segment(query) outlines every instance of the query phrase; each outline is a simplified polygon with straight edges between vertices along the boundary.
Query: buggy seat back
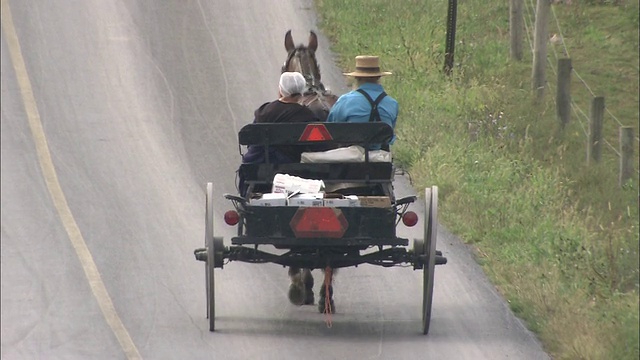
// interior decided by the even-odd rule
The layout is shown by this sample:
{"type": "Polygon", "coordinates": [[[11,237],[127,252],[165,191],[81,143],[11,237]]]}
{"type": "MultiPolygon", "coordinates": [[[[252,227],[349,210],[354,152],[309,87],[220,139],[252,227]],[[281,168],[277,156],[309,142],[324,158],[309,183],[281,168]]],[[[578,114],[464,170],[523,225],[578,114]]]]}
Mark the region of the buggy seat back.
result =
{"type": "Polygon", "coordinates": [[[365,185],[377,183],[390,183],[393,176],[392,164],[388,162],[369,162],[368,151],[365,151],[365,162],[358,163],[272,163],[268,155],[270,146],[278,145],[331,148],[353,145],[359,145],[368,150],[370,144],[388,144],[393,136],[393,129],[386,123],[374,122],[376,123],[300,123],[250,124],[243,127],[239,133],[239,145],[256,145],[265,147],[266,162],[258,164],[242,164],[239,170],[247,185],[257,184],[266,185],[271,184],[275,174],[280,173],[309,179],[322,180],[326,183],[339,183],[343,182],[358,183],[365,185]]]}

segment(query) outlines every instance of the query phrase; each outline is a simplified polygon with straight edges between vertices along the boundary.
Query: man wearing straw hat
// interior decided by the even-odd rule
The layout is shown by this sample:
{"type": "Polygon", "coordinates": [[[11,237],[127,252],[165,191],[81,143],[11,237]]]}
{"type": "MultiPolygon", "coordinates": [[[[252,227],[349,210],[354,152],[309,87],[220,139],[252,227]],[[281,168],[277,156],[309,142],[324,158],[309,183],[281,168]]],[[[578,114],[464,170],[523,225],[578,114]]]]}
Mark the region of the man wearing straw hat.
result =
{"type": "MultiPolygon", "coordinates": [[[[356,90],[354,90],[342,95],[331,109],[326,122],[359,122],[382,121],[394,128],[397,120],[399,106],[397,101],[386,94],[380,82],[380,77],[391,74],[392,73],[380,70],[379,56],[356,56],[356,67],[355,71],[343,74],[354,77],[356,81],[356,90]]],[[[380,145],[375,145],[369,150],[380,149],[380,145]]],[[[391,145],[395,139],[395,135],[391,141],[391,145]]]]}

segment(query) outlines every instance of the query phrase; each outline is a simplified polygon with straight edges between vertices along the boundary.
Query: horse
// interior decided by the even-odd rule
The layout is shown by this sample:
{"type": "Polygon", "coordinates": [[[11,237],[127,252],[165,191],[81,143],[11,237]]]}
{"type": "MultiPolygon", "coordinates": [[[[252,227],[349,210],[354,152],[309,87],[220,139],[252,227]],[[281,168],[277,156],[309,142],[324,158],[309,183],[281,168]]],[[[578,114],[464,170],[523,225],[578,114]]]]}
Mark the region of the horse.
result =
{"type": "Polygon", "coordinates": [[[324,88],[321,78],[320,69],[315,55],[318,45],[317,35],[311,30],[307,46],[302,44],[295,46],[290,30],[286,32],[284,44],[287,54],[287,58],[282,67],[281,72],[293,71],[301,73],[306,79],[307,85],[299,103],[308,107],[323,121],[325,121],[331,108],[339,97],[324,88]]]}
{"type": "MultiPolygon", "coordinates": [[[[299,103],[308,107],[324,122],[327,118],[330,110],[339,97],[325,88],[321,80],[320,68],[315,55],[318,45],[317,35],[311,30],[307,46],[302,44],[295,46],[290,29],[285,36],[284,45],[287,52],[287,58],[282,67],[282,72],[293,71],[299,72],[305,77],[307,85],[299,103]]],[[[290,302],[296,305],[314,305],[314,299],[313,289],[314,280],[310,269],[305,269],[290,267],[288,272],[291,282],[288,295],[290,302]]],[[[329,268],[323,269],[325,278],[320,291],[318,305],[318,310],[322,313],[333,313],[336,308],[332,297],[333,293],[332,280],[336,270],[329,268]]]]}

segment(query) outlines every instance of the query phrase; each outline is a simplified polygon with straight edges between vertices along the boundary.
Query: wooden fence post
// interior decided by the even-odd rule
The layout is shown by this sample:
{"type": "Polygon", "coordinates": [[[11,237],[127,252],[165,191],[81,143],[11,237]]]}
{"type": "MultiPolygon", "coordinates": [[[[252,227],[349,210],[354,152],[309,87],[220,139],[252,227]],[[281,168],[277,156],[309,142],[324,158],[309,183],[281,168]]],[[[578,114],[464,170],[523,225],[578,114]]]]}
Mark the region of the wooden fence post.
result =
{"type": "Polygon", "coordinates": [[[592,99],[590,115],[590,122],[589,126],[590,130],[589,135],[589,141],[587,151],[587,163],[595,162],[599,162],[601,158],[602,138],[602,133],[605,98],[600,96],[592,99]]]}
{"type": "Polygon", "coordinates": [[[571,95],[570,91],[571,79],[571,58],[564,58],[562,59],[558,59],[557,90],[556,100],[557,106],[557,115],[562,129],[564,129],[566,124],[568,124],[570,120],[571,106],[571,95]]]}
{"type": "Polygon", "coordinates": [[[550,9],[550,0],[537,0],[537,3],[535,17],[535,24],[534,47],[532,73],[532,87],[536,95],[536,101],[539,102],[544,96],[544,91],[546,84],[546,79],[545,72],[547,57],[548,29],[548,20],[550,9]]]}
{"type": "Polygon", "coordinates": [[[510,16],[509,20],[510,40],[510,54],[511,58],[521,62],[523,56],[523,35],[524,31],[523,14],[523,0],[510,0],[510,16]]]}
{"type": "Polygon", "coordinates": [[[633,175],[634,167],[633,169],[634,157],[634,136],[633,127],[622,126],[619,133],[620,151],[620,164],[619,185],[621,186],[625,184],[627,180],[631,179],[633,175]]]}

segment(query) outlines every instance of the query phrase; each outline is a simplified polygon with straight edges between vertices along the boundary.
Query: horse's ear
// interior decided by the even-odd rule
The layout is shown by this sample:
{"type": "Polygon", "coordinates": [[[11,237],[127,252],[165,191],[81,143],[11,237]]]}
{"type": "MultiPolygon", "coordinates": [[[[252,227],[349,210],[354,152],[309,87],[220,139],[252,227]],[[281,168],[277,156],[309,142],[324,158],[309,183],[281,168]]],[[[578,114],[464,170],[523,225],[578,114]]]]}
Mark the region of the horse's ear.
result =
{"type": "Polygon", "coordinates": [[[295,45],[294,44],[291,33],[291,30],[288,30],[285,36],[285,43],[284,41],[285,48],[287,52],[290,52],[295,49],[295,45]]]}
{"type": "Polygon", "coordinates": [[[317,36],[314,31],[310,31],[309,42],[307,47],[315,52],[317,49],[318,43],[317,36]]]}

